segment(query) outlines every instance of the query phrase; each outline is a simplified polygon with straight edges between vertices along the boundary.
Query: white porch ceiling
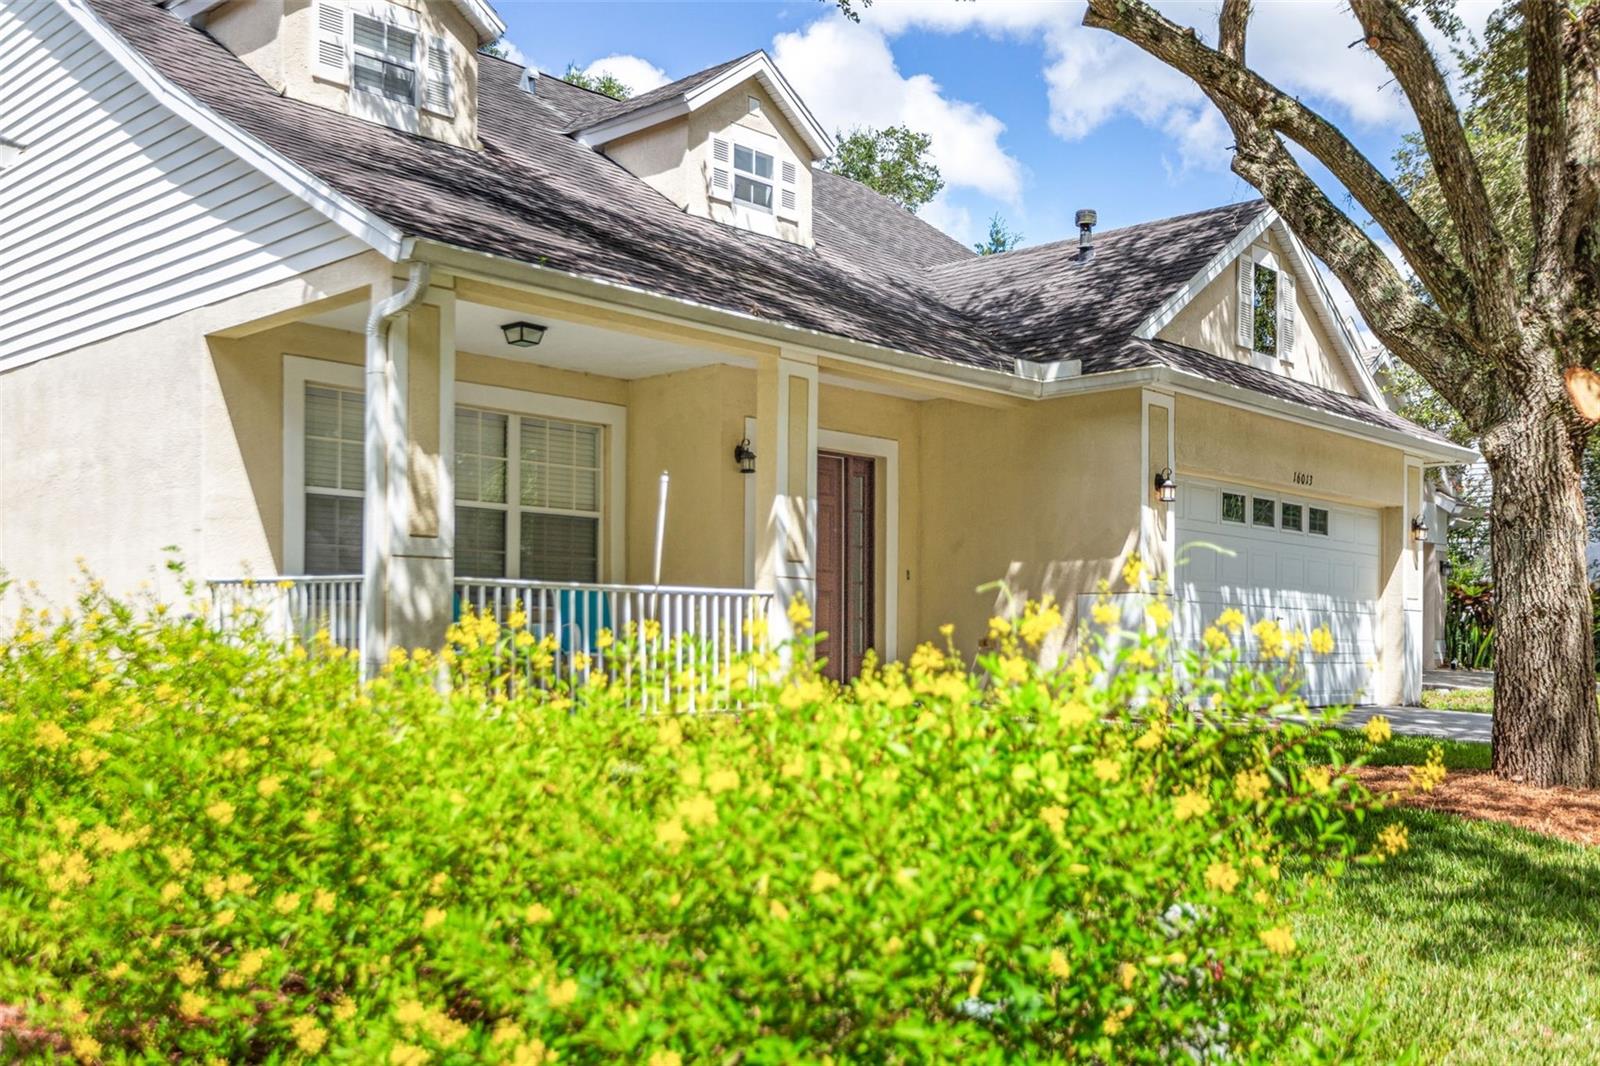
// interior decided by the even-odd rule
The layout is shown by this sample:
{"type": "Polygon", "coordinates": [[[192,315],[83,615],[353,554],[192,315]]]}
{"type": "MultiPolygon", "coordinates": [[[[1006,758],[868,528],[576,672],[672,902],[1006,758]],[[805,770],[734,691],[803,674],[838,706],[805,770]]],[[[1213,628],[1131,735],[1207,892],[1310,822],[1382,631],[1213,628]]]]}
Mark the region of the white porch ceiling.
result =
{"type": "MultiPolygon", "coordinates": [[[[533,319],[548,328],[541,344],[531,348],[517,348],[505,343],[501,325],[520,319],[513,311],[460,301],[456,308],[457,351],[630,380],[720,363],[751,365],[723,353],[555,319],[533,319]]],[[[360,333],[364,330],[368,306],[364,303],[333,310],[306,320],[312,324],[360,333]]]]}

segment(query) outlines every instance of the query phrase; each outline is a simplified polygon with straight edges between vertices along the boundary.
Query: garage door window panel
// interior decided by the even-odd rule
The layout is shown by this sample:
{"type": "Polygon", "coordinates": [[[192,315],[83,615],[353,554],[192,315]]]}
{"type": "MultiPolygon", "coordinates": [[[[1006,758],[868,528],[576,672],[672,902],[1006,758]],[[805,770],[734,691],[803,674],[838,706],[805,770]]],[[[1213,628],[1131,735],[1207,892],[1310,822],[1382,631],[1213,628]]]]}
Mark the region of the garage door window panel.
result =
{"type": "Polygon", "coordinates": [[[1222,492],[1221,517],[1224,522],[1244,523],[1245,519],[1245,498],[1242,494],[1227,492],[1222,492]]]}
{"type": "Polygon", "coordinates": [[[1329,534],[1329,512],[1325,509],[1311,507],[1309,511],[1309,533],[1325,536],[1329,534]]]}
{"type": "Polygon", "coordinates": [[[1276,523],[1276,501],[1272,499],[1252,498],[1252,525],[1268,527],[1274,527],[1276,523]]]}
{"type": "Polygon", "coordinates": [[[1281,512],[1281,528],[1286,531],[1302,532],[1303,527],[1303,510],[1302,505],[1284,501],[1281,512]]]}

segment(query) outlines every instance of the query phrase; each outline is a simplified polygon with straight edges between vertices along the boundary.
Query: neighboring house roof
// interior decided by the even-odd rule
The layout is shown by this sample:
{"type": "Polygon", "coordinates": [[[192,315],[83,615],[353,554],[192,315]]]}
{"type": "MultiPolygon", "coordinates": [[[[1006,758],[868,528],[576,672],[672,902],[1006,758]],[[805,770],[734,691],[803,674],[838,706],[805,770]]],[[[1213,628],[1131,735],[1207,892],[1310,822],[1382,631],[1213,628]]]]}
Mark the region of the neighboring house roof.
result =
{"type": "MultiPolygon", "coordinates": [[[[1075,240],[982,257],[857,182],[820,170],[813,171],[814,250],[686,213],[619,165],[568,134],[619,113],[609,99],[542,75],[526,92],[524,67],[487,56],[480,62],[478,127],[483,151],[458,148],[278,95],[244,63],[198,30],[163,13],[148,0],[86,1],[162,78],[380,222],[408,236],[937,361],[1015,374],[1021,361],[1081,360],[1084,375],[1160,365],[1416,436],[1427,432],[1365,402],[1170,343],[1134,339],[1140,325],[1269,208],[1259,200],[1100,233],[1091,262],[1078,262],[1075,240]]],[[[753,53],[673,84],[703,87],[765,53],[753,53]]]]}

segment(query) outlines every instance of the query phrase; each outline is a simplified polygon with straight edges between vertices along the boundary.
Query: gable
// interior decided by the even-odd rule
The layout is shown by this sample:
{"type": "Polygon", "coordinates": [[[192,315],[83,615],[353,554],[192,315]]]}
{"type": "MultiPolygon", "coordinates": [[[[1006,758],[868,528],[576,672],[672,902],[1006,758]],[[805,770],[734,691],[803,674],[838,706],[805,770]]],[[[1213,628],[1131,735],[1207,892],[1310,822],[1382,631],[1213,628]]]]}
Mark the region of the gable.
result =
{"type": "Polygon", "coordinates": [[[1318,280],[1301,271],[1275,226],[1266,230],[1230,261],[1155,334],[1156,338],[1278,373],[1288,378],[1350,396],[1363,396],[1363,389],[1346,364],[1337,341],[1329,332],[1316,305],[1318,280]],[[1263,256],[1295,278],[1294,336],[1283,360],[1256,355],[1239,342],[1239,260],[1251,256],[1263,256]]]}
{"type": "Polygon", "coordinates": [[[0,172],[0,202],[7,203],[7,224],[0,229],[0,367],[42,358],[352,256],[369,247],[317,210],[164,105],[75,20],[66,4],[0,4],[0,100],[0,138],[21,146],[16,163],[0,172]]]}

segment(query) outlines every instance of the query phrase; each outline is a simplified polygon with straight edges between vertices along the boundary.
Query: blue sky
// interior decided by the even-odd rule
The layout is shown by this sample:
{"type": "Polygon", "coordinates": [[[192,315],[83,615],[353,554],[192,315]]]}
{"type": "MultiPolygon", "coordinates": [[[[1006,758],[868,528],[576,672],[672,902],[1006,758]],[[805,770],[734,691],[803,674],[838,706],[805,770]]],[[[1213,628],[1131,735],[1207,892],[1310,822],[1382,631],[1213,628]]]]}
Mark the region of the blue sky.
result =
{"type": "MultiPolygon", "coordinates": [[[[1081,27],[1082,3],[1039,0],[878,0],[857,26],[840,19],[832,4],[811,0],[736,3],[620,2],[563,3],[497,0],[511,42],[527,61],[559,74],[570,62],[591,70],[610,70],[639,91],[756,48],[766,48],[829,130],[903,122],[930,133],[948,188],[922,215],[964,241],[978,240],[997,211],[1032,244],[1071,235],[1074,210],[1093,206],[1105,228],[1252,197],[1256,193],[1228,170],[1230,137],[1219,116],[1187,81],[1110,35],[1081,27]]],[[[1376,60],[1361,47],[1346,47],[1361,35],[1354,20],[1337,0],[1269,0],[1258,4],[1250,47],[1251,59],[1274,81],[1323,110],[1383,167],[1411,123],[1403,101],[1376,60]]],[[[1215,23],[1216,0],[1162,3],[1168,15],[1209,35],[1215,23]]],[[[1462,0],[1468,25],[1479,26],[1491,5],[1462,0]]]]}

